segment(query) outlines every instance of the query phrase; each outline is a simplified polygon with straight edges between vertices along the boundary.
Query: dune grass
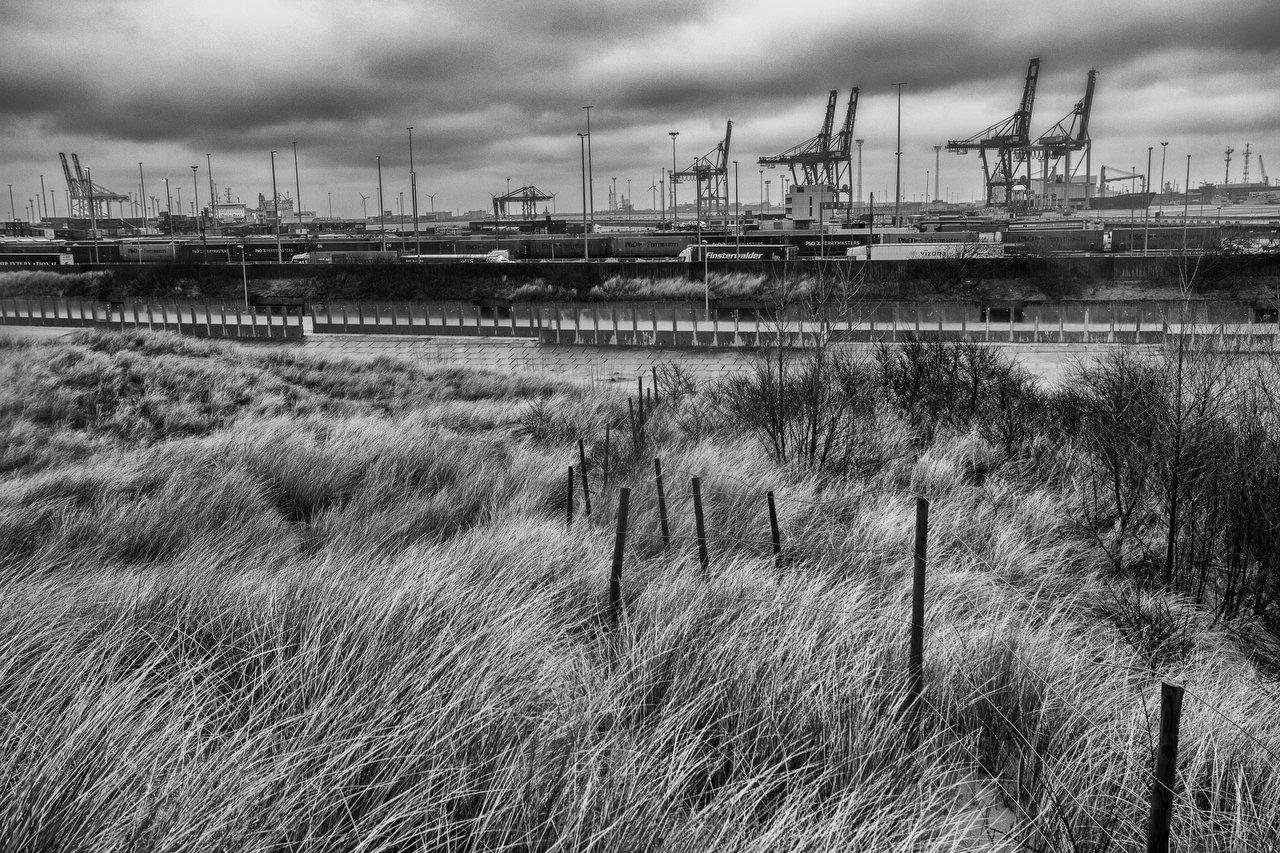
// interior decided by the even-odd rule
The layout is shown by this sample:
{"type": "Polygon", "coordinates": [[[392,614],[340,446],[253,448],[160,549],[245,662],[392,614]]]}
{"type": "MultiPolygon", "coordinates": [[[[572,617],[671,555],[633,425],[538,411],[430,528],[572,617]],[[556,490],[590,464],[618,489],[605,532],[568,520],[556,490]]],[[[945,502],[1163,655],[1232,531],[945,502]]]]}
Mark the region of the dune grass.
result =
{"type": "Polygon", "coordinates": [[[655,409],[638,449],[624,433],[625,400],[608,390],[563,389],[553,379],[329,360],[182,342],[169,335],[84,335],[64,344],[0,349],[7,445],[29,437],[0,477],[0,738],[0,835],[11,850],[640,850],[1115,851],[1142,848],[1161,678],[1187,685],[1173,836],[1176,850],[1261,851],[1280,845],[1280,696],[1232,635],[1196,606],[1122,578],[1071,522],[1071,493],[1027,478],[1025,466],[972,431],[942,430],[923,446],[906,415],[883,409],[858,449],[878,464],[841,475],[768,460],[753,437],[716,414],[694,429],[689,411],[715,396],[712,388],[655,409]],[[924,704],[917,744],[909,744],[902,716],[914,494],[932,499],[924,704]],[[617,489],[633,488],[621,626],[607,621],[607,583],[617,489]],[[593,516],[565,524],[564,475],[582,435],[592,460],[593,516]],[[1161,607],[1181,614],[1181,632],[1152,646],[1122,627],[1161,607]],[[688,482],[701,476],[712,548],[708,573],[697,564],[688,482]],[[673,547],[663,550],[652,479],[652,457],[662,457],[672,523],[673,547]],[[767,543],[766,489],[776,491],[785,549],[780,571],[767,543]],[[608,482],[601,482],[604,424],[613,426],[608,482]]]}

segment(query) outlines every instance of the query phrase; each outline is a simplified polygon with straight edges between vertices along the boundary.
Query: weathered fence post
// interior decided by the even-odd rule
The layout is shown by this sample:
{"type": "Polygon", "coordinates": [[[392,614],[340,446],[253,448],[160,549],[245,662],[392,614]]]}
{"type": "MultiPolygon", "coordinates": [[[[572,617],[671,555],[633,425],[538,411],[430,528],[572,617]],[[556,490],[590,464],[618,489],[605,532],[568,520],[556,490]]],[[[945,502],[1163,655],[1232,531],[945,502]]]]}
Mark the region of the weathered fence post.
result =
{"type": "Polygon", "coordinates": [[[626,535],[630,488],[624,486],[619,493],[617,520],[613,558],[609,584],[610,616],[612,624],[616,627],[620,620],[622,606],[621,583],[626,535]]]}
{"type": "Polygon", "coordinates": [[[602,468],[602,486],[607,487],[609,476],[610,453],[611,447],[611,430],[610,425],[606,423],[605,428],[604,451],[604,456],[602,468]]]}
{"type": "Polygon", "coordinates": [[[567,507],[567,526],[572,527],[574,512],[574,468],[571,464],[568,469],[566,497],[567,507]]]}
{"type": "Polygon", "coordinates": [[[1147,853],[1168,853],[1178,745],[1179,737],[1180,717],[1184,688],[1162,682],[1161,697],[1161,714],[1158,745],[1155,760],[1155,769],[1150,798],[1151,807],[1147,841],[1147,853]]]}
{"type": "Polygon", "coordinates": [[[695,518],[696,536],[698,547],[699,562],[704,572],[708,571],[709,560],[702,502],[700,477],[693,477],[691,481],[695,518]]]}
{"type": "Polygon", "coordinates": [[[773,552],[775,557],[775,566],[780,571],[782,567],[781,545],[780,532],[776,508],[775,497],[774,492],[771,490],[767,492],[767,499],[773,552]]]}
{"type": "Polygon", "coordinates": [[[639,427],[643,430],[645,419],[644,395],[643,376],[637,377],[638,397],[638,417],[639,427]]]}
{"type": "Polygon", "coordinates": [[[628,399],[628,404],[629,424],[633,441],[633,447],[638,451],[640,442],[637,422],[634,404],[630,397],[628,399]]]}
{"type": "Polygon", "coordinates": [[[909,748],[914,749],[918,738],[919,720],[922,708],[924,687],[923,658],[923,643],[925,608],[925,580],[927,549],[929,502],[925,497],[917,497],[913,560],[912,612],[909,644],[907,713],[908,737],[909,748]]]}
{"type": "Polygon", "coordinates": [[[588,478],[587,463],[584,439],[579,438],[578,445],[581,468],[581,475],[585,515],[589,518],[591,514],[591,505],[588,478]]]}
{"type": "Polygon", "coordinates": [[[664,551],[670,547],[670,534],[663,479],[660,459],[654,458],[654,465],[657,501],[661,533],[664,551]]]}
{"type": "Polygon", "coordinates": [[[659,403],[659,394],[658,373],[656,365],[651,367],[653,380],[652,385],[652,401],[655,406],[659,403]]]}

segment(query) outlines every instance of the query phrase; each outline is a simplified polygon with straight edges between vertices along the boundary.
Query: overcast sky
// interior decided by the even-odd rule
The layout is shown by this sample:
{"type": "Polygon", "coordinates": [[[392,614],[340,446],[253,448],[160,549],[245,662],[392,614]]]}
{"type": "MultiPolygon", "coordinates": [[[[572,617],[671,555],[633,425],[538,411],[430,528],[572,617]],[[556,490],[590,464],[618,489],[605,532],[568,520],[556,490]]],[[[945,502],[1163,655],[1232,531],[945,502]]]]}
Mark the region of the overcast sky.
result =
{"type": "MultiPolygon", "coordinates": [[[[849,86],[862,87],[854,135],[863,139],[864,191],[892,199],[896,96],[891,83],[902,80],[902,172],[906,198],[924,195],[936,144],[973,134],[1016,110],[1029,58],[1042,59],[1032,133],[1048,130],[1082,97],[1088,69],[1099,71],[1091,125],[1095,166],[1144,169],[1148,146],[1155,146],[1153,176],[1159,180],[1160,141],[1169,141],[1166,179],[1183,183],[1189,153],[1193,184],[1224,179],[1224,148],[1235,147],[1231,180],[1241,179],[1245,143],[1253,143],[1251,178],[1257,179],[1259,154],[1280,179],[1280,17],[1275,0],[1107,2],[871,2],[631,0],[489,2],[220,0],[206,3],[0,0],[0,183],[12,184],[18,218],[44,179],[63,215],[66,195],[57,152],[77,152],[99,185],[136,196],[142,160],[148,195],[162,195],[165,175],[190,209],[193,165],[199,165],[199,198],[208,203],[207,153],[219,191],[250,202],[271,191],[270,151],[275,148],[279,191],[295,194],[293,142],[297,142],[302,205],[325,215],[360,215],[362,193],[376,212],[376,155],[381,155],[386,208],[410,207],[408,132],[411,125],[421,208],[464,210],[490,206],[488,194],[530,184],[557,195],[556,210],[582,210],[578,132],[585,130],[584,104],[590,104],[596,208],[607,207],[606,184],[616,176],[621,196],[629,179],[637,208],[652,206],[651,185],[671,162],[670,130],[678,131],[679,167],[714,148],[732,119],[732,159],[740,160],[740,199],[753,205],[760,196],[757,157],[781,151],[819,132],[828,89],[841,89],[840,122],[849,86]]],[[[942,152],[941,192],[967,200],[982,193],[980,159],[942,152]]],[[[776,202],[779,171],[766,171],[776,202]]]]}

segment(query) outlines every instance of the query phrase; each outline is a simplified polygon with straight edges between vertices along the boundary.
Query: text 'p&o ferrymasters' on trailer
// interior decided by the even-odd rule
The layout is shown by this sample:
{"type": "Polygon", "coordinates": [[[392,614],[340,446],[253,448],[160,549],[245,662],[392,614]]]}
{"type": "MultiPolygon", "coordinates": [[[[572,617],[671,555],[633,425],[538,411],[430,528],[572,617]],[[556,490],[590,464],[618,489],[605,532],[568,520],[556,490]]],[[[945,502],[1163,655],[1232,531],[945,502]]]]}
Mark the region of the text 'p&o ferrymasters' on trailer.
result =
{"type": "Polygon", "coordinates": [[[739,246],[735,244],[702,244],[688,246],[679,253],[678,258],[688,262],[717,261],[777,261],[796,259],[798,251],[796,246],[791,245],[745,244],[739,246]]]}
{"type": "Polygon", "coordinates": [[[948,242],[928,243],[911,243],[873,244],[869,246],[852,247],[847,250],[846,255],[850,260],[962,260],[974,258],[1004,258],[1004,246],[1000,243],[985,242],[967,243],[948,242]]]}

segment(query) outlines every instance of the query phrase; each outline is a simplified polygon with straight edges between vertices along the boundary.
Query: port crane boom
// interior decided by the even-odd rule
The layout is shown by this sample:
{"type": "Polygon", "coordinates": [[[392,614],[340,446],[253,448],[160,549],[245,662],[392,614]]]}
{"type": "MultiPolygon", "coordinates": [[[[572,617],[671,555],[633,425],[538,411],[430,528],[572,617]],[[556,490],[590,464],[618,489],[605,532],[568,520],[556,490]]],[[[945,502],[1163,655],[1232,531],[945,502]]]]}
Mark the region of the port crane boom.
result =
{"type": "Polygon", "coordinates": [[[827,185],[833,188],[833,201],[839,206],[841,192],[848,192],[848,202],[852,201],[850,182],[850,160],[860,87],[851,87],[846,107],[845,117],[840,129],[833,137],[834,119],[839,90],[829,90],[822,128],[817,135],[776,155],[760,157],[757,163],[773,168],[780,165],[790,169],[793,185],[827,185]]]}
{"type": "Polygon", "coordinates": [[[1022,182],[1030,189],[1030,125],[1040,62],[1039,58],[1032,58],[1029,63],[1023,94],[1018,110],[1008,117],[980,131],[967,139],[949,141],[946,146],[949,151],[964,154],[975,147],[982,158],[986,188],[986,202],[988,206],[999,204],[1013,207],[1013,187],[1022,182]],[[1018,168],[1023,162],[1027,163],[1028,175],[1024,178],[1014,177],[1018,168]],[[994,166],[990,155],[994,155],[994,166]]]}
{"type": "Polygon", "coordinates": [[[695,180],[697,189],[697,203],[700,210],[706,213],[724,214],[729,210],[728,191],[728,164],[733,122],[727,121],[725,137],[708,153],[695,159],[688,169],[672,174],[676,181],[691,178],[695,180]]]}
{"type": "Polygon", "coordinates": [[[1089,176],[1091,156],[1091,138],[1089,134],[1089,122],[1097,75],[1096,68],[1088,72],[1084,97],[1076,103],[1071,111],[1037,138],[1030,148],[1032,156],[1042,160],[1042,182],[1047,196],[1049,163],[1056,160],[1065,158],[1064,176],[1069,187],[1075,175],[1071,160],[1072,153],[1084,150],[1086,154],[1085,208],[1089,207],[1091,183],[1089,176]]]}
{"type": "Polygon", "coordinates": [[[89,180],[82,168],[77,153],[72,153],[71,158],[74,165],[74,175],[64,152],[59,155],[67,185],[71,208],[68,214],[72,217],[110,216],[110,202],[117,202],[121,204],[130,200],[129,196],[116,193],[89,180]]]}

